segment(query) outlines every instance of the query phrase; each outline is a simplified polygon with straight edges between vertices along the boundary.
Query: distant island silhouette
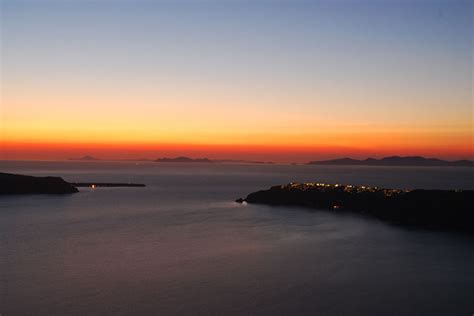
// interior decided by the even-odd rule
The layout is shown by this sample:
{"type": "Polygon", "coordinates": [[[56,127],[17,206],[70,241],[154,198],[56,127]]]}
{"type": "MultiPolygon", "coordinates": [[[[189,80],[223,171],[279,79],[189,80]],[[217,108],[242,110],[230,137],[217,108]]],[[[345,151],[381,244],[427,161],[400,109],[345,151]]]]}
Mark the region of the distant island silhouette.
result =
{"type": "Polygon", "coordinates": [[[155,160],[158,162],[172,162],[189,163],[193,162],[204,163],[212,163],[213,161],[207,158],[197,158],[195,159],[187,157],[181,156],[179,157],[174,158],[170,158],[164,157],[166,158],[159,158],[155,160]]]}
{"type": "Polygon", "coordinates": [[[166,157],[155,159],[143,158],[139,158],[117,159],[119,158],[111,159],[105,159],[97,158],[93,156],[89,155],[85,155],[81,157],[71,158],[66,159],[72,161],[119,161],[142,162],[166,162],[189,163],[231,163],[254,164],[274,164],[274,162],[268,161],[259,161],[239,159],[220,159],[198,158],[192,158],[184,156],[173,157],[173,158],[166,157]]]}
{"type": "Polygon", "coordinates": [[[214,162],[223,163],[235,163],[252,164],[274,164],[274,162],[268,161],[262,161],[244,160],[237,160],[227,159],[223,159],[221,160],[213,160],[214,162]]]}
{"type": "Polygon", "coordinates": [[[86,155],[81,157],[75,158],[70,158],[67,160],[72,160],[89,161],[94,161],[99,160],[101,159],[88,155],[86,155]]]}
{"type": "MultiPolygon", "coordinates": [[[[325,160],[311,161],[305,164],[314,165],[349,165],[372,166],[435,166],[458,167],[474,167],[474,160],[461,160],[449,161],[436,158],[427,158],[420,156],[390,156],[379,159],[371,158],[360,160],[347,157],[329,160],[325,160]]],[[[133,159],[107,159],[104,161],[140,161],[144,162],[148,161],[153,162],[176,163],[231,163],[254,164],[274,164],[274,162],[268,161],[239,160],[229,159],[192,158],[185,156],[179,156],[177,157],[164,157],[156,159],[139,158],[133,159]]],[[[105,160],[89,155],[85,155],[77,158],[69,158],[70,161],[103,161],[105,160]]],[[[292,165],[296,165],[299,163],[292,163],[292,165]]]]}
{"type": "Polygon", "coordinates": [[[448,161],[435,158],[427,158],[419,156],[391,156],[380,159],[368,158],[364,160],[360,160],[349,158],[343,158],[330,160],[316,161],[312,161],[307,164],[316,165],[354,165],[377,166],[451,166],[474,167],[474,161],[470,160],[466,160],[448,161]]]}
{"type": "Polygon", "coordinates": [[[273,162],[260,161],[240,160],[225,159],[213,160],[206,158],[193,158],[182,156],[174,158],[159,158],[154,161],[161,162],[169,162],[190,163],[195,163],[193,162],[202,163],[238,163],[259,164],[273,164],[273,162]]]}

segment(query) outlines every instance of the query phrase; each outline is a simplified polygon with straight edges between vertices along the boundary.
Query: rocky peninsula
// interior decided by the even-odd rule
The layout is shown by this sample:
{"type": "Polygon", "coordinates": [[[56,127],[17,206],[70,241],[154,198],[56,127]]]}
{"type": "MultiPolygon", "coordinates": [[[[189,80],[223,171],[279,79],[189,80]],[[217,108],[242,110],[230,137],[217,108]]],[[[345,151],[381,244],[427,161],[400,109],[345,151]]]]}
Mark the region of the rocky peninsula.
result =
{"type": "Polygon", "coordinates": [[[452,230],[474,233],[474,213],[472,205],[474,194],[474,190],[407,190],[387,189],[375,187],[317,183],[290,183],[286,185],[273,186],[269,189],[251,193],[244,199],[239,199],[235,202],[244,203],[251,203],[273,205],[298,206],[316,209],[324,209],[339,212],[352,212],[364,214],[383,220],[405,225],[439,229],[452,230]]]}
{"type": "Polygon", "coordinates": [[[67,194],[79,192],[77,188],[60,177],[39,177],[6,173],[0,173],[0,195],[13,194],[67,194]]]}
{"type": "Polygon", "coordinates": [[[89,187],[93,189],[100,187],[145,187],[145,184],[133,183],[120,183],[98,182],[67,182],[60,177],[41,177],[4,173],[0,173],[0,195],[19,194],[67,194],[79,192],[77,187],[89,187]]]}

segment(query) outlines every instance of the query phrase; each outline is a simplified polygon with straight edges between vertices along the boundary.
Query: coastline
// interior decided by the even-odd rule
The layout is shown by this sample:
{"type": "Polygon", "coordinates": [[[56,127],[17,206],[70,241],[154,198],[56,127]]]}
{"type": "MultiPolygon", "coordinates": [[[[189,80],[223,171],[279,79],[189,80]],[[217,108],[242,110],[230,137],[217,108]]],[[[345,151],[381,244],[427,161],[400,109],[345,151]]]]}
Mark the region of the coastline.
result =
{"type": "Polygon", "coordinates": [[[290,183],[286,185],[273,186],[269,189],[251,193],[245,198],[240,198],[235,201],[241,203],[248,203],[274,205],[307,207],[311,209],[328,210],[336,212],[350,212],[368,215],[386,221],[402,225],[423,227],[441,230],[450,230],[474,233],[474,213],[471,209],[474,198],[474,190],[425,190],[419,189],[411,190],[388,189],[375,187],[317,183],[290,183]]]}

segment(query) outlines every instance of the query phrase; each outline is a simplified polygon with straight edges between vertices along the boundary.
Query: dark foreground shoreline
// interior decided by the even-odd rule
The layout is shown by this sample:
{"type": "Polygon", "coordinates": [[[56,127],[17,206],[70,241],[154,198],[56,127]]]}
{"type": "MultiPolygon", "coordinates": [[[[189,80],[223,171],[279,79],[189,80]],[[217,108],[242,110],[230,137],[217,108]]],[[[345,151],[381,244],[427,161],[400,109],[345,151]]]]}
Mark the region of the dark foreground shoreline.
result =
{"type": "Polygon", "coordinates": [[[474,190],[407,190],[385,189],[374,187],[343,185],[334,185],[319,183],[291,183],[286,185],[273,186],[269,189],[251,193],[244,199],[239,199],[235,202],[274,205],[299,206],[317,209],[325,209],[339,212],[344,211],[365,214],[384,220],[399,224],[444,230],[450,230],[474,233],[474,212],[472,206],[474,199],[474,190]]]}
{"type": "Polygon", "coordinates": [[[79,192],[78,187],[89,187],[93,188],[100,187],[145,187],[145,184],[129,183],[115,183],[93,182],[80,182],[68,183],[60,177],[40,177],[14,174],[4,173],[0,173],[0,195],[21,194],[70,194],[79,192]]]}

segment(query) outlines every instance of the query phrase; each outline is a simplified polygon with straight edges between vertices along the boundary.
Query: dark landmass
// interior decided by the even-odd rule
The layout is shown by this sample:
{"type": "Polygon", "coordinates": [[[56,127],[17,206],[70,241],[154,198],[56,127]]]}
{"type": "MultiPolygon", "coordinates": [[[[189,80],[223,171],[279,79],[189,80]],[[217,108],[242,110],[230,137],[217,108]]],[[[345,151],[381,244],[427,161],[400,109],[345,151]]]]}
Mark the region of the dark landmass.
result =
{"type": "Polygon", "coordinates": [[[118,159],[101,159],[90,156],[83,156],[85,157],[75,158],[70,158],[66,160],[73,161],[102,161],[106,162],[110,161],[115,162],[115,161],[122,162],[151,162],[155,161],[155,159],[141,158],[118,159]]]}
{"type": "Polygon", "coordinates": [[[4,173],[0,173],[0,195],[3,194],[66,194],[78,192],[77,188],[65,181],[59,177],[37,177],[4,173]]]}
{"type": "Polygon", "coordinates": [[[77,158],[70,158],[67,160],[72,160],[89,161],[94,161],[101,160],[92,156],[86,155],[85,156],[77,158]]]}
{"type": "Polygon", "coordinates": [[[419,156],[409,156],[405,157],[395,156],[391,156],[380,159],[368,158],[364,160],[360,160],[349,158],[344,158],[331,160],[319,161],[312,161],[307,164],[324,165],[355,165],[378,166],[453,166],[474,167],[474,161],[470,160],[464,160],[450,161],[442,160],[434,158],[426,158],[419,156]]]}
{"type": "Polygon", "coordinates": [[[205,163],[209,163],[213,162],[209,159],[207,158],[199,158],[195,159],[187,157],[177,157],[175,158],[159,158],[155,161],[160,162],[180,162],[187,163],[192,162],[205,163]]]}
{"type": "Polygon", "coordinates": [[[219,160],[212,160],[213,162],[222,163],[235,163],[252,164],[274,164],[274,162],[268,161],[260,161],[242,160],[223,159],[219,160]]]}
{"type": "Polygon", "coordinates": [[[67,160],[74,161],[120,161],[143,162],[177,162],[192,163],[196,162],[201,163],[237,163],[260,164],[274,164],[273,162],[267,161],[261,161],[241,160],[225,159],[213,160],[206,158],[198,158],[194,159],[189,157],[182,156],[173,158],[169,158],[167,157],[155,159],[141,158],[117,159],[102,159],[96,158],[92,156],[87,155],[82,157],[76,158],[70,158],[67,160]]]}
{"type": "Polygon", "coordinates": [[[260,204],[275,205],[300,206],[318,209],[326,209],[339,212],[344,211],[365,214],[384,220],[400,224],[420,227],[460,231],[474,233],[474,209],[472,205],[474,198],[474,190],[408,190],[384,189],[373,187],[342,185],[334,185],[318,183],[291,183],[286,185],[274,186],[269,189],[249,194],[245,199],[239,199],[235,202],[243,202],[260,204]]]}
{"type": "Polygon", "coordinates": [[[142,158],[132,158],[128,159],[115,159],[110,161],[124,161],[141,162],[148,162],[155,161],[154,159],[142,158]]]}
{"type": "Polygon", "coordinates": [[[273,164],[273,162],[257,161],[239,160],[225,159],[217,160],[213,160],[206,158],[197,158],[195,159],[187,157],[177,157],[175,158],[160,158],[155,161],[160,162],[177,162],[192,163],[196,162],[201,163],[239,163],[260,164],[273,164]]]}
{"type": "Polygon", "coordinates": [[[89,187],[93,188],[100,187],[145,187],[145,184],[131,183],[116,183],[94,182],[74,182],[69,183],[65,181],[60,177],[38,177],[5,173],[0,173],[0,195],[15,194],[62,194],[75,193],[79,192],[77,187],[89,187]]]}
{"type": "Polygon", "coordinates": [[[100,187],[143,187],[147,186],[145,184],[131,183],[114,183],[94,182],[71,182],[70,184],[76,187],[93,187],[91,188],[100,187]]]}

